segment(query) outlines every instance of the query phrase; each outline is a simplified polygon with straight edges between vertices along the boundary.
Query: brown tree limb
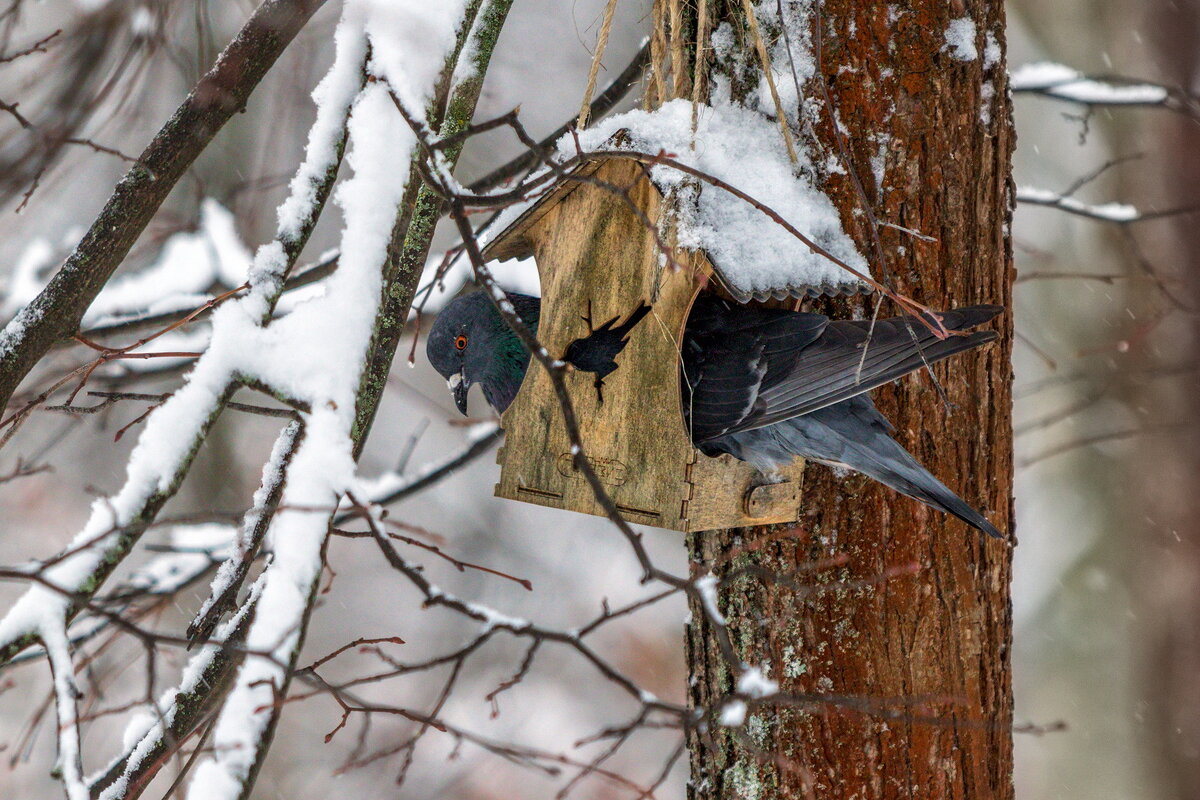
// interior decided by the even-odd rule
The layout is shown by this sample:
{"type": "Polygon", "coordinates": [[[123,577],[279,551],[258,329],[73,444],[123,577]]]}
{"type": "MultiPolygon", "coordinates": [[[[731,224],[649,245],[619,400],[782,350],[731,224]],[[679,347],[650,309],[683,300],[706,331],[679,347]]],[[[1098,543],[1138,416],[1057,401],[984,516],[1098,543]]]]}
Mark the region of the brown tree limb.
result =
{"type": "Polygon", "coordinates": [[[233,115],[242,110],[253,90],[292,40],[325,0],[265,0],[145,150],[115,190],[83,239],[43,291],[0,334],[0,408],[4,407],[20,382],[55,343],[75,333],[88,307],[122,261],[181,176],[233,115]]]}

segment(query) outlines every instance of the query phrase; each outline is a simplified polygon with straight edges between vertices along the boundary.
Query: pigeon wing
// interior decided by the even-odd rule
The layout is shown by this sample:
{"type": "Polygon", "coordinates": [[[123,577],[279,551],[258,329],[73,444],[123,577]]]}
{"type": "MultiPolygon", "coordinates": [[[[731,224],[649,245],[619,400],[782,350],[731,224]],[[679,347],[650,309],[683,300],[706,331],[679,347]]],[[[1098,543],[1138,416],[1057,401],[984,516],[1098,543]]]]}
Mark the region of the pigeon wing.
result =
{"type": "MultiPolygon", "coordinates": [[[[787,362],[768,374],[758,392],[755,410],[727,430],[732,431],[758,428],[829,406],[893,381],[906,374],[998,338],[996,331],[984,331],[938,339],[929,329],[910,316],[876,321],[872,331],[870,321],[841,321],[829,323],[821,336],[787,362]]],[[[946,312],[941,317],[946,328],[955,332],[978,325],[1001,313],[1001,306],[973,306],[946,312]]]]}
{"type": "Polygon", "coordinates": [[[803,350],[819,338],[829,322],[824,315],[735,306],[725,301],[702,296],[697,302],[689,321],[683,348],[683,359],[686,413],[693,441],[702,442],[730,431],[744,429],[748,421],[766,412],[760,394],[764,386],[793,371],[795,360],[803,350]]]}

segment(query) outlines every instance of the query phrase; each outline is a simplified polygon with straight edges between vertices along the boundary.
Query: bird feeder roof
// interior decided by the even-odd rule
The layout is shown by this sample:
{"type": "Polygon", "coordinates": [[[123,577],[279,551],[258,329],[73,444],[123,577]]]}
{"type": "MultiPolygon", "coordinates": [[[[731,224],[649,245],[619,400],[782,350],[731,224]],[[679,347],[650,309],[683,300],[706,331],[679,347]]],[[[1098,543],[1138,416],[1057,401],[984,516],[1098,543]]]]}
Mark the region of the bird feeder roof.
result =
{"type": "MultiPolygon", "coordinates": [[[[490,260],[525,259],[534,253],[529,233],[545,214],[572,192],[587,186],[605,192],[584,180],[621,151],[637,154],[662,154],[736,188],[760,202],[826,250],[867,276],[870,269],[851,238],[842,230],[840,216],[828,197],[814,188],[803,150],[798,165],[791,162],[773,122],[738,106],[700,106],[693,134],[691,102],[676,100],[652,112],[637,111],[612,117],[579,134],[579,145],[586,152],[605,152],[604,156],[585,158],[538,196],[504,211],[495,224],[496,233],[485,237],[484,257],[490,260]]],[[[840,295],[870,292],[870,287],[849,272],[811,250],[769,214],[714,184],[700,180],[668,165],[648,166],[647,174],[660,193],[670,196],[677,247],[704,252],[723,288],[740,301],[840,295]]],[[[576,154],[576,140],[568,135],[560,144],[561,157],[576,154]]]]}

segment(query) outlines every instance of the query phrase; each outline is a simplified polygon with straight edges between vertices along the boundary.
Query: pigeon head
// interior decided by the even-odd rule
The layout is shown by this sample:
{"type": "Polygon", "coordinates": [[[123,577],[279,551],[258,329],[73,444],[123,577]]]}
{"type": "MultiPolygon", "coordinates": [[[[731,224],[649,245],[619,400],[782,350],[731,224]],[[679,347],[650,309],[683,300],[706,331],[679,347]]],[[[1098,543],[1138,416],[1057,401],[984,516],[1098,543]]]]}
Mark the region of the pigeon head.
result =
{"type": "MultiPolygon", "coordinates": [[[[513,400],[523,379],[529,357],[518,337],[509,329],[485,291],[480,290],[454,299],[442,311],[434,323],[427,340],[426,352],[431,364],[447,381],[458,409],[466,416],[468,391],[472,385],[479,384],[489,405],[498,412],[503,412],[513,400]]],[[[536,331],[540,302],[537,298],[510,293],[509,298],[521,318],[536,331]]]]}

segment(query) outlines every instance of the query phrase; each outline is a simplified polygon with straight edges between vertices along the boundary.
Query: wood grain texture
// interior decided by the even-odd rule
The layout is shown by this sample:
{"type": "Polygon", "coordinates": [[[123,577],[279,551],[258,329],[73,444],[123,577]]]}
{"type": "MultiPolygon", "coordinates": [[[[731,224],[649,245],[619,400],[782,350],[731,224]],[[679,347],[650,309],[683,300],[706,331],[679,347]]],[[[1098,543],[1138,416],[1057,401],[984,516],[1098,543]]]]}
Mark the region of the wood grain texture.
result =
{"type": "MultiPolygon", "coordinates": [[[[711,738],[692,736],[690,800],[937,798],[1003,800],[1012,797],[1011,551],[1004,542],[985,540],[963,524],[860,476],[841,477],[816,464],[806,474],[802,517],[797,527],[723,529],[688,536],[691,557],[720,575],[753,569],[721,591],[720,604],[742,659],[764,666],[783,691],[816,696],[807,706],[752,714],[742,732],[713,726],[711,738]],[[761,579],[771,573],[797,577],[802,586],[761,579]],[[844,558],[837,566],[812,570],[813,563],[844,558]]],[[[1011,307],[1012,260],[1007,230],[1012,206],[1010,158],[1014,142],[1005,71],[1003,7],[997,0],[966,4],[916,0],[889,14],[883,4],[823,0],[823,70],[833,108],[825,107],[819,83],[804,84],[804,104],[818,107],[815,148],[833,161],[841,159],[829,120],[835,112],[846,131],[850,160],[877,218],[936,238],[926,243],[892,228],[879,229],[894,289],[935,307],[995,302],[1011,307]],[[961,62],[946,52],[944,34],[952,18],[971,17],[980,58],[961,62]],[[886,170],[877,184],[871,161],[882,156],[886,170]],[[995,57],[985,64],[985,48],[991,43],[995,57]]],[[[926,375],[916,375],[874,393],[879,409],[897,425],[896,436],[923,464],[1004,530],[1012,531],[1011,319],[1001,318],[1002,341],[933,368],[953,407],[948,411],[926,375]]],[[[694,606],[687,638],[692,704],[708,708],[734,687],[700,608],[694,606]]],[[[840,209],[844,226],[868,256],[874,251],[859,196],[846,175],[834,171],[822,184],[840,209]]],[[[869,302],[835,299],[815,308],[836,317],[871,311],[869,302]]]]}
{"type": "MultiPolygon", "coordinates": [[[[679,345],[690,305],[712,270],[703,256],[676,251],[679,271],[661,264],[654,237],[622,197],[589,182],[565,187],[494,243],[488,253],[508,252],[510,237],[533,249],[541,278],[543,299],[538,338],[553,356],[561,357],[571,342],[588,334],[587,314],[597,326],[615,317],[623,321],[644,301],[653,309],[629,334],[628,344],[617,358],[618,369],[605,378],[601,403],[591,373],[573,372],[566,377],[579,420],[585,454],[628,522],[685,531],[719,526],[794,521],[798,516],[802,462],[784,471],[785,485],[767,490],[758,487],[765,480],[752,467],[728,457],[710,459],[693,448],[683,423],[679,377],[679,345]]],[[[496,496],[592,514],[604,513],[588,485],[577,472],[556,397],[546,372],[535,365],[529,370],[517,398],[502,417],[507,442],[497,456],[502,468],[496,496]]],[[[658,220],[663,204],[659,193],[634,161],[610,160],[590,174],[611,185],[630,188],[627,196],[653,220],[658,220]]]]}

